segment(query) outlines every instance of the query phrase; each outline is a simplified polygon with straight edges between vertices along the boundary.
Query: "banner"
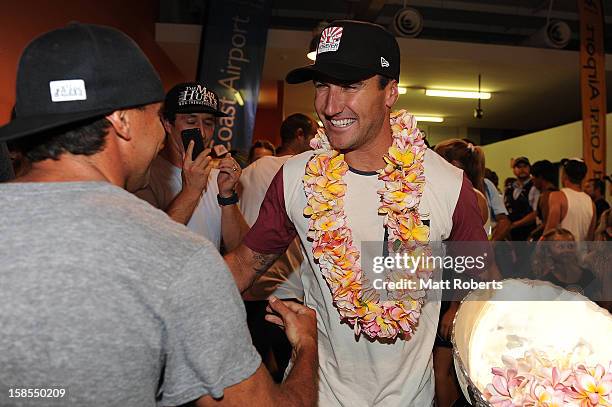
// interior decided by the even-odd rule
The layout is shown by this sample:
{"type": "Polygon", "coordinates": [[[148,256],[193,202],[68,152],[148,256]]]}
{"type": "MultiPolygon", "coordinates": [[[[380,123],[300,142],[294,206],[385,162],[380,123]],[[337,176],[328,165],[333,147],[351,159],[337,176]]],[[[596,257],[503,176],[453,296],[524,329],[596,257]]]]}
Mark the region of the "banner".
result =
{"type": "Polygon", "coordinates": [[[583,158],[588,168],[587,179],[596,178],[602,178],[606,173],[606,100],[604,34],[604,14],[602,0],[578,0],[580,19],[580,81],[582,105],[583,135],[583,158]]]}
{"type": "Polygon", "coordinates": [[[217,124],[214,137],[216,143],[224,144],[230,150],[236,148],[247,152],[251,145],[261,76],[263,67],[271,8],[269,0],[209,0],[207,7],[202,33],[197,79],[219,94],[220,109],[230,116],[226,118],[220,118],[217,124]]]}

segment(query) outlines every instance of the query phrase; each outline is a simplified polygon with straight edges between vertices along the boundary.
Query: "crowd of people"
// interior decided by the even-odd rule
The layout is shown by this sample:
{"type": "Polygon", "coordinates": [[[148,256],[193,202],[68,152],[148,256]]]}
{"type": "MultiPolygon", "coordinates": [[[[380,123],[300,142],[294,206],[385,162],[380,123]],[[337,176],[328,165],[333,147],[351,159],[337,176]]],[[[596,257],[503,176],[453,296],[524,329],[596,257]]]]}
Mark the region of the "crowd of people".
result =
{"type": "Polygon", "coordinates": [[[612,240],[612,213],[605,199],[605,180],[586,180],[587,168],[581,159],[562,160],[560,167],[546,160],[531,164],[527,156],[513,159],[514,178],[506,180],[501,194],[496,173],[486,168],[484,149],[469,139],[449,139],[429,148],[408,113],[393,113],[398,94],[400,55],[396,39],[379,25],[347,20],[335,22],[331,28],[340,27],[342,47],[320,44],[316,63],[287,73],[288,84],[313,81],[314,103],[324,133],[314,118],[298,112],[283,120],[278,148],[263,139],[255,141],[243,166],[232,152],[218,154],[213,139],[217,118],[225,116],[217,95],[205,81],[175,84],[166,94],[156,71],[133,40],[113,28],[75,23],[39,36],[25,49],[18,68],[16,103],[11,121],[0,129],[0,142],[7,142],[14,166],[0,171],[14,179],[0,184],[1,221],[0,327],[0,405],[34,405],[37,400],[15,397],[11,389],[56,387],[68,390],[60,405],[147,405],[404,406],[459,406],[464,403],[453,371],[451,333],[460,298],[445,302],[395,299],[393,312],[382,309],[379,296],[361,281],[358,259],[408,247],[410,242],[493,242],[494,257],[486,278],[527,277],[546,281],[584,294],[610,310],[610,250],[586,242],[612,240]],[[196,128],[202,143],[185,142],[185,132],[196,128]],[[393,190],[399,176],[407,189],[393,190]],[[383,242],[374,247],[360,242],[383,242]]]}

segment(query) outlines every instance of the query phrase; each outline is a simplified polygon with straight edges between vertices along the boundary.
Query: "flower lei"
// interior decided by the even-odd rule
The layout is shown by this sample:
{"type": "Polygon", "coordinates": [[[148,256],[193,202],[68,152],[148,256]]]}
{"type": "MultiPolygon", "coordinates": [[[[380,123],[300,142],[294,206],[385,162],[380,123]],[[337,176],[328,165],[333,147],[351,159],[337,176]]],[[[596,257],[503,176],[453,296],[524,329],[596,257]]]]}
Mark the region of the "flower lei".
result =
{"type": "MultiPolygon", "coordinates": [[[[425,290],[397,290],[382,302],[379,295],[368,283],[362,272],[359,251],[353,242],[352,234],[344,210],[344,198],[347,186],[343,179],[348,169],[344,155],[332,149],[324,130],[320,129],[310,145],[317,151],[307,164],[303,179],[307,200],[304,214],[310,217],[308,236],[313,242],[313,254],[331,291],[334,303],[342,319],[349,322],[357,336],[362,332],[373,339],[380,338],[394,339],[398,336],[408,338],[415,330],[424,301],[425,290]]],[[[389,252],[409,253],[413,256],[429,253],[429,228],[421,222],[418,209],[425,183],[423,164],[426,146],[413,116],[402,110],[391,114],[390,118],[393,135],[393,142],[384,158],[386,167],[378,171],[378,179],[384,181],[385,188],[378,191],[381,202],[378,213],[383,216],[389,239],[387,244],[389,252]]],[[[431,270],[419,270],[415,275],[395,270],[387,276],[387,280],[396,281],[431,277],[431,270]]]]}

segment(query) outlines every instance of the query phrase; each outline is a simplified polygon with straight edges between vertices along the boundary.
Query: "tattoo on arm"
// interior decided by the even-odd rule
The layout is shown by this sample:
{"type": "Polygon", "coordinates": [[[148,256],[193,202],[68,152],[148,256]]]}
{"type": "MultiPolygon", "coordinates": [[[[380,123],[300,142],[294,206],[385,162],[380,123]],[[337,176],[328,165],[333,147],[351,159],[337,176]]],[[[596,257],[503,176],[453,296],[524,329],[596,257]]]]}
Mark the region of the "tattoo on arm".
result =
{"type": "Polygon", "coordinates": [[[258,277],[264,274],[279,256],[278,254],[268,254],[254,253],[253,260],[253,266],[254,270],[258,277]]]}

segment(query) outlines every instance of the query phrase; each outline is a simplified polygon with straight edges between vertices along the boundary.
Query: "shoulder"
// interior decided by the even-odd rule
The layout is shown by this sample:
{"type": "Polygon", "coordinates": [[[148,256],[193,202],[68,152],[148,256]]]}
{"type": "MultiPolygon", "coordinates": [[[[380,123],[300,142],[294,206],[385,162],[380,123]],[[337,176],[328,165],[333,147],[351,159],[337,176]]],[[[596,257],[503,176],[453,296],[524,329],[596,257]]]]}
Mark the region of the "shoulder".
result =
{"type": "Polygon", "coordinates": [[[105,204],[96,206],[97,216],[103,219],[108,228],[116,229],[128,249],[139,254],[139,258],[149,257],[163,264],[169,264],[168,272],[176,273],[171,265],[177,266],[182,263],[193,254],[201,250],[207,253],[217,252],[215,247],[206,239],[190,231],[183,225],[171,220],[166,213],[153,207],[146,202],[127,192],[117,188],[117,193],[109,194],[104,198],[105,204]]]}
{"type": "Polygon", "coordinates": [[[424,165],[426,178],[447,179],[451,182],[457,182],[461,183],[463,176],[463,171],[448,162],[438,154],[432,150],[428,148],[425,153],[424,165]]]}
{"type": "Polygon", "coordinates": [[[557,191],[551,191],[549,195],[549,203],[555,203],[560,202],[565,199],[565,193],[561,190],[557,191]]]}
{"type": "Polygon", "coordinates": [[[430,149],[426,149],[424,164],[424,168],[426,184],[426,193],[437,201],[442,202],[446,202],[446,205],[451,212],[455,206],[459,197],[463,182],[463,171],[449,163],[439,155],[430,149]]]}
{"type": "Polygon", "coordinates": [[[302,172],[302,175],[307,162],[316,154],[314,150],[309,150],[302,153],[293,156],[287,160],[284,164],[284,172],[291,173],[295,171],[302,172]]]}
{"type": "Polygon", "coordinates": [[[312,150],[307,151],[289,158],[282,167],[282,173],[283,187],[285,195],[285,203],[290,204],[293,200],[293,199],[299,196],[303,196],[303,194],[299,195],[298,192],[303,190],[302,180],[305,173],[305,168],[308,162],[316,153],[312,150]]]}

